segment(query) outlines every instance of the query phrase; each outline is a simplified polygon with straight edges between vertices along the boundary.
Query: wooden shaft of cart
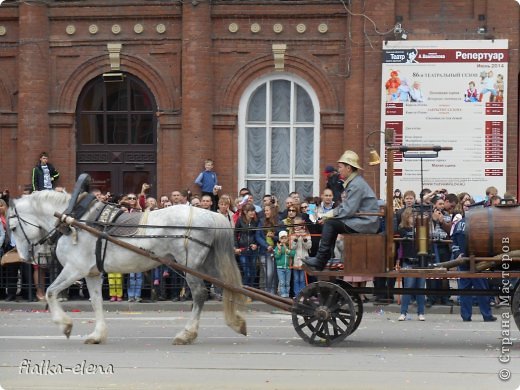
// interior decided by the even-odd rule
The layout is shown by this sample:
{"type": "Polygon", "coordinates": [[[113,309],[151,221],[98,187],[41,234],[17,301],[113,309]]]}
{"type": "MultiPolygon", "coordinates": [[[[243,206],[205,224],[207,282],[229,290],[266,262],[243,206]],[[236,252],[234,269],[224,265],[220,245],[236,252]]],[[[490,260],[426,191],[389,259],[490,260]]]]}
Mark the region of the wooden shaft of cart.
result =
{"type": "Polygon", "coordinates": [[[107,234],[80,222],[71,217],[55,212],[54,216],[58,218],[65,223],[86,231],[97,237],[100,237],[114,244],[165,265],[177,271],[188,273],[196,277],[207,281],[219,287],[238,293],[242,294],[251,298],[265,303],[285,311],[291,311],[292,303],[275,295],[264,292],[259,293],[257,289],[233,286],[211,276],[197,271],[169,259],[157,255],[152,252],[117,239],[107,234]]]}
{"type": "Polygon", "coordinates": [[[432,151],[437,152],[443,150],[452,150],[452,147],[444,147],[433,145],[419,145],[415,146],[393,145],[390,142],[385,145],[387,153],[387,170],[386,175],[387,179],[386,194],[386,223],[385,227],[386,241],[386,262],[385,267],[387,272],[391,271],[393,267],[394,257],[394,248],[393,235],[394,237],[393,222],[394,212],[392,198],[393,200],[394,174],[394,155],[396,151],[404,152],[409,151],[432,151]]]}

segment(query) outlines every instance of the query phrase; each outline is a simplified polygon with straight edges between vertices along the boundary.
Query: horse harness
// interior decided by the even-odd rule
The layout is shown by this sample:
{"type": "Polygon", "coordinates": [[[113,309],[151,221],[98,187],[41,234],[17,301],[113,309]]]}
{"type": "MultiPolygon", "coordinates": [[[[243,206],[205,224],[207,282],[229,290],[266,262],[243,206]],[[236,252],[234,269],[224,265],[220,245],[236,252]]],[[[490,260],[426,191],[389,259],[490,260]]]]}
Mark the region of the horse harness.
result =
{"type": "MultiPolygon", "coordinates": [[[[10,218],[16,218],[19,222],[19,226],[26,241],[29,245],[29,253],[31,262],[36,263],[34,256],[34,247],[47,244],[52,248],[54,247],[58,240],[62,235],[67,235],[72,232],[71,228],[59,222],[57,223],[56,227],[44,235],[35,243],[30,240],[24,228],[24,224],[38,228],[40,230],[45,231],[42,226],[33,223],[21,217],[15,205],[12,207],[14,214],[8,217],[10,218]]],[[[93,200],[95,200],[95,195],[87,194],[81,197],[80,201],[71,208],[70,215],[76,218],[79,218],[85,214],[93,200]]]]}
{"type": "Polygon", "coordinates": [[[24,224],[32,226],[44,231],[44,229],[40,226],[28,221],[20,216],[15,206],[13,206],[14,215],[9,216],[8,218],[17,218],[19,225],[21,231],[26,241],[29,245],[29,253],[30,259],[31,263],[36,263],[34,257],[34,248],[45,243],[56,230],[55,229],[43,236],[38,242],[34,243],[29,239],[26,232],[24,228],[24,224]]]}
{"type": "MultiPolygon", "coordinates": [[[[136,235],[143,227],[146,228],[147,224],[141,225],[140,223],[147,219],[148,213],[127,213],[121,210],[117,205],[111,204],[103,204],[93,220],[87,221],[87,224],[99,230],[100,234],[96,241],[95,256],[96,254],[96,268],[101,272],[106,273],[104,266],[108,241],[108,237],[113,236],[118,236],[138,238],[151,238],[156,236],[142,236],[136,235]]],[[[186,249],[186,262],[187,260],[188,244],[189,240],[211,249],[210,245],[192,236],[191,232],[193,228],[192,223],[192,215],[193,208],[190,207],[189,223],[184,234],[161,236],[156,237],[171,238],[180,238],[184,239],[184,245],[186,249]]]]}

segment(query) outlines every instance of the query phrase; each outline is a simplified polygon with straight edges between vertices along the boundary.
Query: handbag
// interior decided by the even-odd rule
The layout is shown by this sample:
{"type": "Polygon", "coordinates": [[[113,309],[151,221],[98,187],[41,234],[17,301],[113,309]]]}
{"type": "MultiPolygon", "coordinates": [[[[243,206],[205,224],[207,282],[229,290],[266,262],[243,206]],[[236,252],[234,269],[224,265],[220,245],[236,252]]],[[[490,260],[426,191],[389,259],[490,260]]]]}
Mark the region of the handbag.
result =
{"type": "Polygon", "coordinates": [[[10,250],[3,255],[1,259],[1,265],[3,266],[9,264],[22,262],[16,248],[10,250]]]}

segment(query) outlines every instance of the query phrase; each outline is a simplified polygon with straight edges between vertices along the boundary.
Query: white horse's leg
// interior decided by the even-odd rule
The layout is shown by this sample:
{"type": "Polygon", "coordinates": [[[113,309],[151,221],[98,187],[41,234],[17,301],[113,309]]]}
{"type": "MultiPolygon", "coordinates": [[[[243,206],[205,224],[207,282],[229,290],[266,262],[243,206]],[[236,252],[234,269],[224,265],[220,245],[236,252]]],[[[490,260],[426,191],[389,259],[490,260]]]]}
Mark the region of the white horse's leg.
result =
{"type": "Polygon", "coordinates": [[[207,290],[203,281],[188,274],[186,278],[191,291],[193,302],[191,317],[183,330],[176,335],[173,341],[173,345],[180,345],[191,344],[197,338],[198,334],[199,323],[200,317],[205,301],[207,298],[207,290]]]}
{"type": "Polygon", "coordinates": [[[94,331],[88,335],[85,344],[98,344],[106,342],[107,334],[106,325],[103,312],[102,299],[102,285],[103,279],[101,274],[97,276],[89,276],[85,277],[90,297],[92,307],[95,313],[96,323],[94,331]]]}
{"type": "Polygon", "coordinates": [[[55,280],[49,287],[46,292],[46,298],[52,317],[53,322],[59,325],[66,337],[69,338],[72,330],[72,320],[63,310],[60,303],[57,300],[58,294],[78,280],[85,276],[78,272],[73,270],[65,265],[62,271],[55,280]]]}

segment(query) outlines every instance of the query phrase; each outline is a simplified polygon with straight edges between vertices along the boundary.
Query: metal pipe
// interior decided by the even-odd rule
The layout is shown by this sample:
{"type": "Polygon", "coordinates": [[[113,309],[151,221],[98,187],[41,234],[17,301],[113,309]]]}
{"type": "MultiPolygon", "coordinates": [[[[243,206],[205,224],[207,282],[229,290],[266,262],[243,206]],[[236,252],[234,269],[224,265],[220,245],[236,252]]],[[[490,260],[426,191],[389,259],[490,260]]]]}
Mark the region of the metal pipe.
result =
{"type": "Polygon", "coordinates": [[[453,147],[445,147],[434,145],[418,145],[414,146],[398,145],[394,145],[396,146],[391,146],[387,147],[388,150],[401,151],[401,152],[412,151],[435,151],[435,152],[443,150],[453,150],[453,147]]]}
{"type": "Polygon", "coordinates": [[[469,258],[459,258],[461,259],[456,259],[440,263],[437,263],[433,265],[433,268],[453,268],[468,262],[469,260],[469,258]]]}

